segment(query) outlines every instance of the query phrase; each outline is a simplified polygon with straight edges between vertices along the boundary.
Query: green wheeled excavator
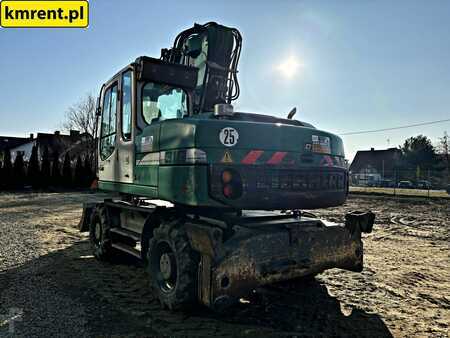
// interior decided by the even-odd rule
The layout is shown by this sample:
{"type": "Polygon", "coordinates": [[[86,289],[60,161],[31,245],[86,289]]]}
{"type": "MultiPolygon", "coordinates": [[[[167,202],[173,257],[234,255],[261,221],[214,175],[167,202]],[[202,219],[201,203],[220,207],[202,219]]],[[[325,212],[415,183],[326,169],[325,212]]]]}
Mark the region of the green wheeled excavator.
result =
{"type": "Polygon", "coordinates": [[[362,232],[371,232],[374,220],[373,213],[352,212],[346,215],[344,224],[334,224],[318,219],[303,210],[338,206],[345,202],[348,192],[348,172],[342,140],[335,135],[293,118],[294,110],[286,119],[272,116],[234,111],[231,102],[239,97],[237,69],[243,39],[238,30],[211,22],[188,29],[177,35],[172,48],[162,50],[160,59],[141,56],[120,71],[102,86],[98,101],[97,169],[99,190],[111,193],[111,198],[84,205],[80,229],[89,233],[94,255],[100,260],[108,260],[117,252],[124,252],[142,259],[148,269],[150,284],[154,295],[169,309],[184,309],[195,302],[214,308],[222,308],[247,295],[260,286],[304,276],[312,276],[332,267],[360,272],[363,267],[363,253],[362,232]]]}

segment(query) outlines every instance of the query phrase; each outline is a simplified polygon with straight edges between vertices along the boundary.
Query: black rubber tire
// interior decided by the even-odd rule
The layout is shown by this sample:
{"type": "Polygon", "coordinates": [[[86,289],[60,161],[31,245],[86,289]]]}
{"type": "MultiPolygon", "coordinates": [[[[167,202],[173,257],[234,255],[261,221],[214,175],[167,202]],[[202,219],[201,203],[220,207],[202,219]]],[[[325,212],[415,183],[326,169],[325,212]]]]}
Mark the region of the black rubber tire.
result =
{"type": "Polygon", "coordinates": [[[197,304],[197,289],[198,254],[192,250],[186,232],[183,227],[184,223],[179,219],[172,220],[167,221],[163,221],[159,227],[154,230],[154,236],[149,240],[148,261],[148,270],[150,277],[150,285],[154,296],[159,299],[162,306],[174,310],[186,310],[197,304]],[[163,277],[160,269],[161,247],[170,248],[172,257],[174,257],[175,266],[171,265],[173,270],[177,272],[174,279],[173,286],[170,290],[164,290],[161,280],[163,277]]]}
{"type": "Polygon", "coordinates": [[[114,250],[113,252],[110,230],[111,226],[107,216],[106,208],[102,206],[97,206],[93,211],[91,215],[91,220],[89,226],[89,235],[91,247],[94,256],[98,259],[102,261],[108,261],[112,259],[114,255],[114,250]],[[98,232],[96,235],[96,230],[97,224],[101,227],[99,232],[100,238],[98,238],[98,232]]]}

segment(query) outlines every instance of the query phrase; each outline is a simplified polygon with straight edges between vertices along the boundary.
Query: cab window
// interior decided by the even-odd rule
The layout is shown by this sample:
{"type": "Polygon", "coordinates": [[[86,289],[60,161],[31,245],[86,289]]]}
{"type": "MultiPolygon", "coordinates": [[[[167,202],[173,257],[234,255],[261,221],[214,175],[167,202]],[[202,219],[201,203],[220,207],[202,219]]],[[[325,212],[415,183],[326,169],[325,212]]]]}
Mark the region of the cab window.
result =
{"type": "Polygon", "coordinates": [[[149,124],[156,121],[160,121],[170,119],[182,118],[183,116],[188,115],[187,102],[187,95],[182,89],[162,84],[152,83],[148,83],[143,87],[142,100],[142,111],[143,117],[146,123],[149,124]]]}
{"type": "Polygon", "coordinates": [[[132,121],[131,98],[132,94],[131,77],[131,71],[128,71],[123,74],[122,79],[122,96],[121,105],[122,105],[121,109],[122,117],[121,115],[122,131],[122,138],[125,140],[131,140],[131,125],[132,121]]]}
{"type": "Polygon", "coordinates": [[[104,96],[103,102],[102,121],[101,125],[100,148],[100,156],[102,160],[108,158],[113,152],[115,148],[116,128],[116,120],[117,98],[117,85],[114,85],[106,90],[104,96]]]}

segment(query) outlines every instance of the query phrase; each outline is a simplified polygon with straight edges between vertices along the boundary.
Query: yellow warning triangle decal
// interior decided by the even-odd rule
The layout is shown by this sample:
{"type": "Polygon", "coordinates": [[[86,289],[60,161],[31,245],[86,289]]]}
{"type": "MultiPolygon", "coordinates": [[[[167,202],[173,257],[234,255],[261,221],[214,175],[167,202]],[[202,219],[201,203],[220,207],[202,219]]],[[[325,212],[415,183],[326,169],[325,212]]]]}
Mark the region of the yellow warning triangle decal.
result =
{"type": "Polygon", "coordinates": [[[233,161],[231,155],[229,151],[225,151],[224,155],[221,161],[223,163],[233,163],[233,161]]]}

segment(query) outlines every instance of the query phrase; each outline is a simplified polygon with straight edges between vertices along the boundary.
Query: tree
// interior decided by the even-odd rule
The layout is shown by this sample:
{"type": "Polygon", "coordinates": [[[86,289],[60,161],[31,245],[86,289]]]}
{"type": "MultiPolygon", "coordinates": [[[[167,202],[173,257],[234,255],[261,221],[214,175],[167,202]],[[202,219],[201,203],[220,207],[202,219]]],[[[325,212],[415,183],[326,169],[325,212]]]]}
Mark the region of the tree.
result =
{"type": "Polygon", "coordinates": [[[439,138],[439,142],[437,146],[438,152],[442,157],[446,174],[447,181],[448,180],[450,179],[450,140],[448,135],[445,131],[443,137],[439,138]]]}
{"type": "Polygon", "coordinates": [[[12,171],[11,154],[9,149],[4,151],[3,163],[2,172],[4,183],[4,187],[7,188],[11,187],[12,173],[12,171]]]}
{"type": "Polygon", "coordinates": [[[94,178],[93,176],[93,172],[90,158],[87,154],[84,159],[83,169],[84,175],[84,186],[86,187],[90,187],[94,178]]]}
{"type": "Polygon", "coordinates": [[[5,183],[5,181],[3,173],[3,163],[4,162],[0,161],[0,190],[2,189],[5,183]]]}
{"type": "Polygon", "coordinates": [[[444,137],[439,138],[439,141],[437,146],[437,150],[439,154],[443,155],[443,156],[448,168],[448,166],[450,161],[450,139],[446,131],[443,136],[444,137]]]}
{"type": "Polygon", "coordinates": [[[400,148],[402,152],[403,158],[406,165],[411,168],[415,169],[419,171],[433,167],[436,161],[436,153],[431,141],[428,137],[421,135],[417,135],[419,136],[407,138],[404,143],[400,148]]]}
{"type": "Polygon", "coordinates": [[[64,158],[63,167],[63,178],[62,176],[63,185],[66,187],[71,187],[73,182],[72,181],[72,176],[71,161],[70,156],[68,152],[67,151],[64,158]]]}
{"type": "Polygon", "coordinates": [[[66,120],[63,124],[63,127],[68,130],[79,130],[83,133],[87,133],[93,136],[95,133],[95,129],[96,115],[95,117],[96,100],[92,94],[88,93],[77,102],[69,107],[66,113],[66,120]]]}
{"type": "Polygon", "coordinates": [[[83,170],[83,166],[82,161],[80,156],[78,156],[77,159],[75,169],[75,177],[74,179],[76,187],[79,188],[83,186],[83,181],[84,179],[83,174],[84,176],[83,170]]]}
{"type": "Polygon", "coordinates": [[[22,188],[23,188],[25,179],[25,168],[24,163],[23,156],[22,152],[18,152],[17,151],[15,160],[13,166],[13,175],[14,179],[13,180],[15,187],[22,188]]]}
{"type": "Polygon", "coordinates": [[[58,186],[61,184],[61,175],[59,161],[59,154],[57,150],[56,149],[53,153],[53,158],[51,176],[51,180],[53,185],[58,186]]]}
{"type": "Polygon", "coordinates": [[[50,183],[50,165],[49,152],[47,147],[44,147],[43,153],[41,161],[41,184],[43,187],[47,187],[50,183]]]}
{"type": "Polygon", "coordinates": [[[89,153],[95,152],[96,146],[95,133],[96,135],[96,102],[95,98],[92,94],[88,93],[78,101],[78,102],[72,105],[67,109],[66,114],[66,121],[62,125],[63,128],[67,130],[78,130],[82,133],[87,133],[89,136],[83,140],[89,153]]]}
{"type": "Polygon", "coordinates": [[[30,159],[28,165],[28,170],[27,174],[28,178],[28,182],[35,188],[39,185],[39,180],[40,172],[38,154],[38,150],[36,145],[34,145],[31,152],[30,159]]]}

